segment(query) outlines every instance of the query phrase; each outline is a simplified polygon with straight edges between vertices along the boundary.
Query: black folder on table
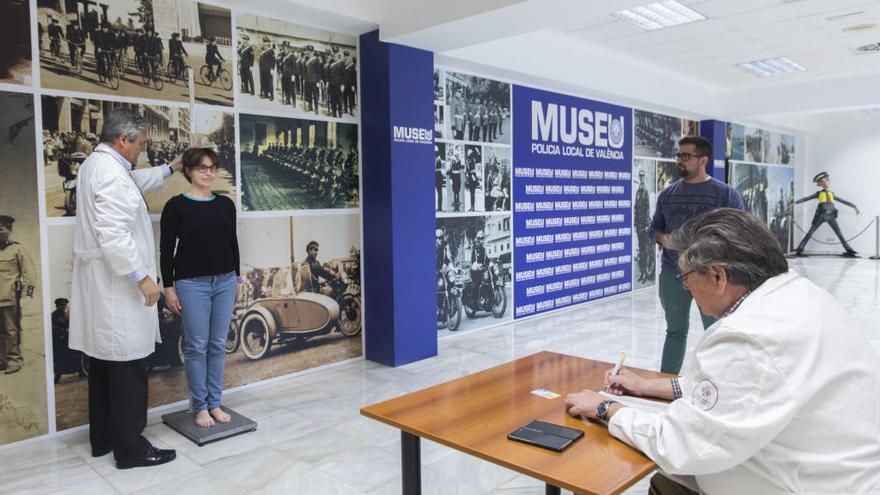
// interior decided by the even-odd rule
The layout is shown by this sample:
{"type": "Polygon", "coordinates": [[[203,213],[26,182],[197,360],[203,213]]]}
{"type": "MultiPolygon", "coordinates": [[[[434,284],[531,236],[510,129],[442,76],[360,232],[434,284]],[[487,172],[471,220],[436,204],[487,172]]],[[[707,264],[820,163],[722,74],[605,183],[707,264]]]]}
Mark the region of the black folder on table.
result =
{"type": "Polygon", "coordinates": [[[507,439],[521,442],[559,452],[564,450],[583,435],[583,431],[576,429],[536,420],[508,434],[507,439]]]}

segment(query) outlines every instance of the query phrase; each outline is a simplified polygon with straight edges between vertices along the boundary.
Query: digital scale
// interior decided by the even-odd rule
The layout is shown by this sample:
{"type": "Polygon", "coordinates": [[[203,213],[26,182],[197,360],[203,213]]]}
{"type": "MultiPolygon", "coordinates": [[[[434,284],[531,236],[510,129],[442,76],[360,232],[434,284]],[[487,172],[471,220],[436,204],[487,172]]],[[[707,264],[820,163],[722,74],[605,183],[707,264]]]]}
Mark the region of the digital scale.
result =
{"type": "Polygon", "coordinates": [[[221,406],[222,410],[231,416],[231,420],[227,423],[221,423],[215,420],[215,425],[211,427],[200,427],[195,422],[195,414],[188,408],[177,412],[166,414],[161,417],[164,423],[179,433],[200,446],[244,433],[255,431],[258,427],[256,422],[228,408],[221,406]]]}

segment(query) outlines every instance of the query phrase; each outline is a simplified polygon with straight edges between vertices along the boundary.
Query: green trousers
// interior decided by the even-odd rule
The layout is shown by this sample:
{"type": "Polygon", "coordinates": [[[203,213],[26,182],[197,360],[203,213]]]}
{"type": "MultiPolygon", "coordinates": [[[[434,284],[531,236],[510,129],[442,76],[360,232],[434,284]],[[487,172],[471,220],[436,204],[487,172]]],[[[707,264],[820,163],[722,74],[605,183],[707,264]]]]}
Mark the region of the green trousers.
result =
{"type": "MultiPolygon", "coordinates": [[[[662,267],[659,279],[659,293],[661,304],[664,310],[667,328],[661,363],[661,372],[673,374],[679,374],[685,355],[689,325],[689,318],[691,303],[693,298],[690,292],[682,286],[681,282],[676,277],[677,271],[664,264],[662,267]]],[[[704,329],[708,328],[717,320],[713,317],[705,315],[700,311],[704,329]]]]}

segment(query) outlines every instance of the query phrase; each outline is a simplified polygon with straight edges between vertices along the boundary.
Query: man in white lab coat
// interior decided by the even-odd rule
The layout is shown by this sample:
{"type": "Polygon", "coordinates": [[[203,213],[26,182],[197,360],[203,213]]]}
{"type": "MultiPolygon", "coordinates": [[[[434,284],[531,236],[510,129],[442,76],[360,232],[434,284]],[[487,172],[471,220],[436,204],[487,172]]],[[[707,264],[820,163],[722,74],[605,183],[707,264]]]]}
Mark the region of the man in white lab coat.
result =
{"type": "Polygon", "coordinates": [[[147,122],[138,114],[123,110],[114,110],[105,118],[100,143],[82,165],[77,178],[77,210],[74,249],[74,263],[70,305],[69,346],[90,356],[89,385],[89,414],[92,455],[97,457],[113,451],[118,469],[161,464],[175,459],[175,451],[155,449],[141,434],[146,425],[148,356],[160,340],[156,303],[161,292],[155,279],[156,269],[153,232],[148,209],[143,193],[160,187],[165,179],[181,167],[180,155],[170,165],[134,170],[139,156],[144,150],[149,136],[147,122]]]}
{"type": "Polygon", "coordinates": [[[680,253],[680,277],[704,313],[719,318],[686,359],[681,378],[647,379],[627,369],[617,375],[605,374],[611,393],[657,397],[674,400],[662,414],[625,407],[589,390],[567,396],[568,413],[607,420],[610,433],[655,460],[661,472],[651,480],[651,494],[689,494],[870,493],[880,493],[880,357],[841,306],[829,293],[789,270],[782,252],[768,228],[751,214],[731,209],[719,209],[692,219],[671,235],[671,242],[680,253]]]}

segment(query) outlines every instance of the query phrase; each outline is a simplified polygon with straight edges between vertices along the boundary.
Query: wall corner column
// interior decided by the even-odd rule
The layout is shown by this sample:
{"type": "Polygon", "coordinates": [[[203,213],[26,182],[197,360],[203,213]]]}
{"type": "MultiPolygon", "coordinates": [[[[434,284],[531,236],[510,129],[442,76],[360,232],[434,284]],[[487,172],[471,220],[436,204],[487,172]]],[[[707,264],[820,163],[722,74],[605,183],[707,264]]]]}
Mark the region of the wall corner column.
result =
{"type": "Polygon", "coordinates": [[[707,173],[711,176],[722,182],[726,183],[726,159],[727,147],[726,122],[715,120],[705,120],[700,122],[700,135],[709,140],[713,148],[713,154],[707,166],[707,173]]]}
{"type": "Polygon", "coordinates": [[[378,30],[360,36],[360,63],[362,118],[362,193],[365,296],[365,354],[367,359],[391,366],[396,366],[437,355],[436,304],[436,275],[433,265],[424,261],[434,250],[435,214],[434,210],[433,93],[433,53],[426,51],[380,41],[378,30]]]}

